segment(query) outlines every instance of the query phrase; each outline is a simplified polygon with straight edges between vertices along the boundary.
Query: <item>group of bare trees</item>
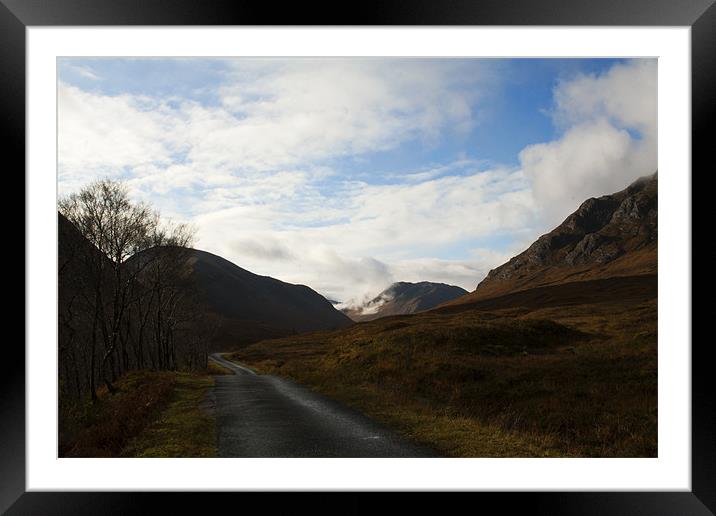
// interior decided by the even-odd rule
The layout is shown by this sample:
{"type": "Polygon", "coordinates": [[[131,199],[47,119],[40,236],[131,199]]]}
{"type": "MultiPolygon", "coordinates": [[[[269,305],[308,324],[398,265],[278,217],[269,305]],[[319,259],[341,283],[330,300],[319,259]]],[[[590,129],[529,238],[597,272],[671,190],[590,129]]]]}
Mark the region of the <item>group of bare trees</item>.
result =
{"type": "Polygon", "coordinates": [[[158,213],[146,204],[131,202],[126,186],[119,182],[102,180],[90,184],[79,192],[61,199],[59,203],[59,293],[59,370],[61,399],[96,399],[98,386],[103,383],[112,392],[114,381],[125,372],[135,369],[169,370],[206,368],[207,352],[206,342],[215,324],[200,302],[190,276],[192,233],[187,226],[162,223],[158,213]]]}

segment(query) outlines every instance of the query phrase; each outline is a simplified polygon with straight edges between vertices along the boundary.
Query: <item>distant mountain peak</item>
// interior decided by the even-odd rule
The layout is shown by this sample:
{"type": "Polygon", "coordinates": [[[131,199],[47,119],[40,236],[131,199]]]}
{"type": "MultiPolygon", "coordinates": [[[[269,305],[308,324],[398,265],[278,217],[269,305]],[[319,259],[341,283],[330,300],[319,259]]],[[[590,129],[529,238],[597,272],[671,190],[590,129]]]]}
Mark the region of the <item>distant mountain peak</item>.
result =
{"type": "Polygon", "coordinates": [[[372,320],[385,316],[407,314],[425,311],[464,295],[468,292],[460,287],[439,283],[424,281],[416,283],[401,281],[392,284],[374,298],[357,307],[342,309],[350,318],[356,321],[372,320]]]}

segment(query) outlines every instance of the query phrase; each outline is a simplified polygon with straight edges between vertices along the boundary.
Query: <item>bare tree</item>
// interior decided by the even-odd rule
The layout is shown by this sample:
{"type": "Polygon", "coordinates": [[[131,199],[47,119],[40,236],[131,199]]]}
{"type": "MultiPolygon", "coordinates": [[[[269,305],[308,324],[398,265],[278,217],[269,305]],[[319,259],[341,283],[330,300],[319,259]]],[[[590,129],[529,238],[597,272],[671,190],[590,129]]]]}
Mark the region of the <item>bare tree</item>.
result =
{"type": "Polygon", "coordinates": [[[59,210],[99,252],[89,249],[84,250],[82,260],[86,266],[87,279],[93,294],[91,303],[94,310],[91,335],[90,358],[90,389],[92,397],[96,398],[95,371],[103,379],[109,389],[113,390],[112,383],[126,367],[117,351],[121,331],[124,325],[135,288],[134,283],[142,268],[124,266],[129,257],[154,246],[161,231],[159,227],[159,215],[146,204],[131,202],[125,185],[117,181],[101,180],[90,184],[78,193],[70,195],[59,202],[59,210]]]}
{"type": "Polygon", "coordinates": [[[139,368],[168,369],[206,367],[206,339],[200,336],[210,334],[205,313],[191,279],[191,249],[194,233],[189,226],[161,221],[158,213],[146,204],[131,202],[126,185],[116,181],[102,180],[90,184],[77,193],[61,199],[58,208],[66,223],[60,218],[59,311],[61,392],[72,393],[79,399],[85,391],[95,400],[98,382],[104,382],[112,393],[115,379],[128,370],[139,368]]]}
{"type": "Polygon", "coordinates": [[[149,358],[153,368],[164,369],[176,369],[175,338],[175,329],[183,318],[183,307],[192,299],[194,287],[190,279],[189,260],[191,253],[189,246],[193,238],[193,232],[186,225],[168,225],[158,229],[152,237],[153,246],[131,262],[140,286],[138,332],[138,339],[136,352],[141,353],[147,332],[152,336],[153,344],[149,358]]]}

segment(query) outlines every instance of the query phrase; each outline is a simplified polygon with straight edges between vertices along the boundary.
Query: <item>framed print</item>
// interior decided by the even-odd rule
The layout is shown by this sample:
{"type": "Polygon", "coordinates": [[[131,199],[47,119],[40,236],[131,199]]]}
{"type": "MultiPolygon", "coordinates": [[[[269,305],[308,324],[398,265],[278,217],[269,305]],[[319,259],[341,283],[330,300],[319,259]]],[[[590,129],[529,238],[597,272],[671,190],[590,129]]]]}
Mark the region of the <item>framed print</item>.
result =
{"type": "MultiPolygon", "coordinates": [[[[327,496],[322,503],[327,511],[365,510],[374,491],[460,491],[504,507],[544,513],[711,514],[716,509],[712,405],[704,346],[691,345],[691,168],[706,161],[706,125],[713,115],[713,34],[716,9],[709,0],[674,3],[505,2],[363,6],[352,17],[308,10],[275,12],[252,4],[139,3],[2,0],[3,126],[8,152],[25,172],[25,349],[12,355],[3,391],[2,506],[9,514],[139,512],[154,499],[169,507],[183,490],[235,504],[254,491],[352,491],[347,497],[327,496]]],[[[296,495],[275,500],[293,508],[296,495]]]]}

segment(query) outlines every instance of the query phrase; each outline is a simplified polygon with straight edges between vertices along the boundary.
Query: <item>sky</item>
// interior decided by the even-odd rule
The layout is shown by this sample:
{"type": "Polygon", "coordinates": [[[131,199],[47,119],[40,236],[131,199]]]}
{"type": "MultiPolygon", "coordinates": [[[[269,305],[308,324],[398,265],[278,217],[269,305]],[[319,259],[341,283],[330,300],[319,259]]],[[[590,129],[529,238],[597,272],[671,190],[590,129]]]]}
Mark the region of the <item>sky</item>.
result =
{"type": "Polygon", "coordinates": [[[213,58],[63,58],[58,61],[58,195],[74,193],[91,181],[103,178],[123,180],[135,201],[151,203],[165,219],[190,224],[196,229],[196,248],[215,253],[255,273],[309,286],[328,298],[351,306],[373,297],[396,281],[433,281],[457,285],[472,291],[487,272],[523,250],[540,235],[551,230],[588,198],[618,191],[637,178],[657,171],[657,61],[653,59],[585,59],[213,58]]]}

